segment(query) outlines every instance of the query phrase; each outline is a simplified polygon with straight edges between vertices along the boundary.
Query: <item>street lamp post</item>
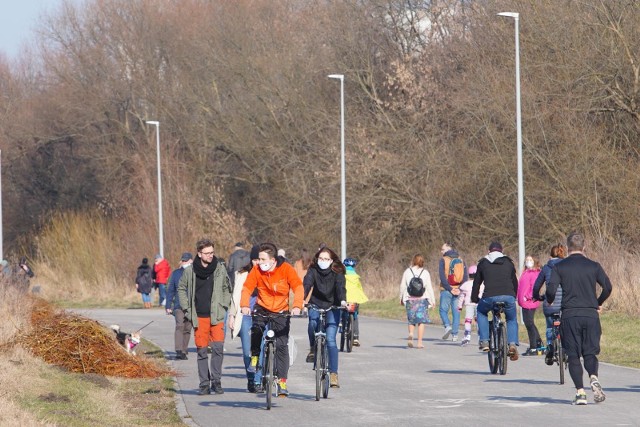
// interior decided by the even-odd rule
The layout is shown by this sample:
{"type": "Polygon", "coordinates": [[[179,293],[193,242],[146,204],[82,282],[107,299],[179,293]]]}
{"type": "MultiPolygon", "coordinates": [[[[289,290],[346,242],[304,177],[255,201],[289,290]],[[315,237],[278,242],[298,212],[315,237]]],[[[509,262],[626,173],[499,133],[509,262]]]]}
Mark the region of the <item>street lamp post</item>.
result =
{"type": "Polygon", "coordinates": [[[332,79],[336,79],[340,80],[341,108],[341,258],[344,260],[347,256],[346,233],[346,181],[345,150],[344,127],[344,75],[340,74],[331,74],[327,76],[332,79]]]}
{"type": "Polygon", "coordinates": [[[513,18],[515,22],[515,52],[516,86],[516,115],[517,137],[517,175],[518,197],[518,222],[519,244],[519,267],[522,271],[525,257],[525,241],[524,218],[524,199],[523,176],[522,141],[521,116],[520,74],[520,60],[519,37],[519,13],[515,12],[503,12],[497,14],[501,16],[513,18]]]}
{"type": "Polygon", "coordinates": [[[157,161],[157,181],[158,203],[158,217],[159,239],[159,250],[160,256],[164,258],[163,238],[163,225],[162,202],[161,170],[160,148],[159,121],[146,121],[147,124],[156,126],[156,139],[157,161]]]}

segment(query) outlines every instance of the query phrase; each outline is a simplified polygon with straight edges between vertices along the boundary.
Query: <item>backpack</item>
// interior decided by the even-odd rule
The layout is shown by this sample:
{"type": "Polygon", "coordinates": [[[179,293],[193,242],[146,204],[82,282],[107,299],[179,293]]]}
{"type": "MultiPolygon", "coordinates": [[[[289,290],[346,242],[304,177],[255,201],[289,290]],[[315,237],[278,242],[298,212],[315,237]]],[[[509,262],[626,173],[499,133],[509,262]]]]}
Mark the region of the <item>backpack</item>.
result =
{"type": "Polygon", "coordinates": [[[463,282],[464,276],[464,266],[463,261],[459,258],[452,258],[449,264],[449,268],[447,278],[448,283],[453,286],[459,285],[463,282]]]}
{"type": "Polygon", "coordinates": [[[137,275],[136,282],[139,286],[139,291],[143,293],[148,293],[152,290],[153,282],[150,269],[139,269],[137,275]]]}
{"type": "Polygon", "coordinates": [[[424,294],[426,289],[425,289],[423,280],[419,276],[416,276],[412,269],[409,268],[414,277],[411,278],[407,287],[407,291],[410,296],[415,297],[422,297],[424,294]]]}

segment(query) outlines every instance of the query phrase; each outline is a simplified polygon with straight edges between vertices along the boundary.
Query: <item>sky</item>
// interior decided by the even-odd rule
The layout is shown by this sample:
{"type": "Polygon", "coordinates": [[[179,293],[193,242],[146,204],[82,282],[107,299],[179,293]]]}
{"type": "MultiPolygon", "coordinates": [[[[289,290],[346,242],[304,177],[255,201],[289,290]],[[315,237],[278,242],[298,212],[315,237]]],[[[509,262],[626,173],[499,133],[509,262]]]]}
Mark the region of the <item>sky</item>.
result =
{"type": "Polygon", "coordinates": [[[15,59],[18,54],[23,43],[33,38],[35,29],[41,14],[54,11],[62,4],[62,0],[0,0],[0,51],[10,59],[15,59]]]}

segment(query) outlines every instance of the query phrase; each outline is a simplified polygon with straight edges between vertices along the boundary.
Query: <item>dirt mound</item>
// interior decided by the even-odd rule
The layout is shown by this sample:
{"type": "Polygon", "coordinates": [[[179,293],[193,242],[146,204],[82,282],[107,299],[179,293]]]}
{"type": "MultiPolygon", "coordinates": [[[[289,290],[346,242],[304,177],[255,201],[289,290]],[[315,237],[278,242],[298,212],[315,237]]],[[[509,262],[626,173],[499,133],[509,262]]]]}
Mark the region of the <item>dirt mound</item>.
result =
{"type": "Polygon", "coordinates": [[[152,359],[142,356],[135,356],[128,353],[116,342],[113,332],[94,320],[56,308],[45,301],[39,299],[34,305],[31,317],[31,331],[19,335],[15,343],[21,345],[48,363],[58,366],[72,372],[130,378],[153,378],[175,374],[152,359]]]}

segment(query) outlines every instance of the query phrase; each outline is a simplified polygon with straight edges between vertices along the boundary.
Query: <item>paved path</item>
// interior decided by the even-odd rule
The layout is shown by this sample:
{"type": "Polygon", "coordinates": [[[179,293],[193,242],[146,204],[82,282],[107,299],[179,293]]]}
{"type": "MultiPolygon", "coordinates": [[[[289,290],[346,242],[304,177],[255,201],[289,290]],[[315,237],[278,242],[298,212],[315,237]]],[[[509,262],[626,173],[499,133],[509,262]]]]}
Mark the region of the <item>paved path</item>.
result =
{"type": "Polygon", "coordinates": [[[361,317],[361,340],[363,345],[350,354],[340,353],[340,389],[331,389],[327,400],[315,401],[315,381],[311,365],[304,362],[308,346],[306,335],[307,319],[292,319],[292,332],[299,346],[298,356],[289,373],[290,398],[275,398],[272,411],[265,411],[264,395],[247,394],[239,341],[227,341],[222,382],[226,394],[201,397],[196,394],[197,386],[195,347],[191,347],[188,361],[173,361],[173,317],[164,315],[161,310],[125,309],[78,310],[78,312],[107,324],[119,323],[124,331],[135,330],[151,320],[156,320],[143,331],[143,336],[163,348],[172,365],[179,373],[177,398],[178,410],[187,424],[201,426],[258,425],[270,426],[301,425],[309,426],[346,425],[386,426],[393,425],[494,425],[499,426],[538,425],[572,425],[593,426],[640,425],[640,370],[600,364],[600,378],[608,399],[600,404],[593,404],[592,393],[588,390],[589,405],[580,407],[569,405],[575,391],[567,372],[565,385],[558,384],[558,368],[545,366],[542,357],[521,357],[519,361],[509,363],[507,376],[489,375],[486,355],[478,352],[476,346],[460,347],[458,343],[440,341],[442,328],[428,326],[425,335],[425,349],[406,349],[406,326],[403,322],[361,317]]]}

